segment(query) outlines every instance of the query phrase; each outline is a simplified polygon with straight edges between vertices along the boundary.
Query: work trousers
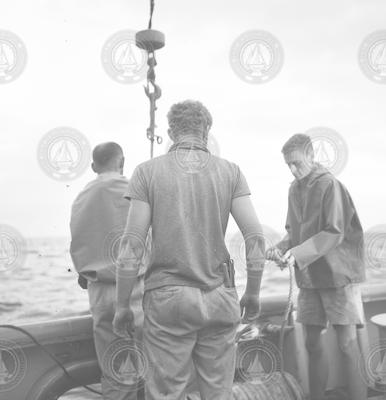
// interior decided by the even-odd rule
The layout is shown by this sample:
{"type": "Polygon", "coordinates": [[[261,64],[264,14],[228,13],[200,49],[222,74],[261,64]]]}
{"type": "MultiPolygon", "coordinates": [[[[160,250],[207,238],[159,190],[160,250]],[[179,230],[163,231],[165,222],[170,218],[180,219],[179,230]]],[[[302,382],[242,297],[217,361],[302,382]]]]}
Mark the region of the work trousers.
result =
{"type": "MultiPolygon", "coordinates": [[[[94,341],[99,364],[102,371],[101,385],[102,385],[103,400],[137,400],[137,395],[135,387],[121,385],[114,375],[109,367],[114,364],[107,359],[110,354],[114,357],[113,347],[115,342],[120,339],[113,331],[112,322],[115,314],[116,304],[116,285],[112,283],[94,282],[88,282],[88,289],[90,308],[93,320],[94,341]]],[[[138,277],[137,282],[132,293],[130,304],[135,316],[135,339],[139,341],[142,339],[143,314],[142,305],[144,286],[143,277],[138,277]]],[[[120,358],[118,353],[116,359],[120,358]]]]}
{"type": "Polygon", "coordinates": [[[167,286],[145,292],[144,303],[144,309],[145,317],[143,335],[144,345],[149,365],[146,381],[145,391],[147,400],[184,400],[185,398],[193,361],[198,387],[202,400],[230,400],[232,396],[232,385],[234,376],[236,353],[235,335],[237,327],[240,321],[240,308],[236,288],[227,288],[222,285],[213,290],[207,291],[187,286],[167,286]]]}

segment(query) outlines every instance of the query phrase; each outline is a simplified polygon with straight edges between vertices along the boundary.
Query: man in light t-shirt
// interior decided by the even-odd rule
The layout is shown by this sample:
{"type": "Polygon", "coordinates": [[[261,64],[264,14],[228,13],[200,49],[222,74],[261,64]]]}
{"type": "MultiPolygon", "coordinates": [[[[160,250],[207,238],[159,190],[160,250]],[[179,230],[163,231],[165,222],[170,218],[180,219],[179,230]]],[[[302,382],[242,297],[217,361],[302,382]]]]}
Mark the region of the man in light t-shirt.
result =
{"type": "Polygon", "coordinates": [[[264,260],[264,244],[259,223],[250,199],[250,192],[244,176],[237,165],[210,154],[207,148],[208,135],[212,120],[210,112],[199,102],[189,100],[174,105],[168,114],[169,134],[174,143],[168,153],[141,164],[134,170],[126,196],[132,200],[117,270],[117,309],[114,321],[114,327],[117,334],[124,336],[127,326],[132,327],[133,321],[131,292],[137,275],[139,260],[143,251],[146,235],[151,224],[152,230],[152,247],[150,259],[145,275],[144,321],[144,346],[146,350],[148,365],[145,390],[147,400],[184,400],[189,379],[192,359],[195,369],[201,398],[209,400],[228,400],[232,398],[232,386],[234,374],[236,349],[235,340],[236,329],[240,321],[240,306],[244,313],[244,321],[254,321],[259,313],[259,293],[264,260]],[[246,291],[239,304],[237,292],[232,282],[230,257],[224,241],[228,220],[231,213],[245,238],[248,278],[246,291]]]}

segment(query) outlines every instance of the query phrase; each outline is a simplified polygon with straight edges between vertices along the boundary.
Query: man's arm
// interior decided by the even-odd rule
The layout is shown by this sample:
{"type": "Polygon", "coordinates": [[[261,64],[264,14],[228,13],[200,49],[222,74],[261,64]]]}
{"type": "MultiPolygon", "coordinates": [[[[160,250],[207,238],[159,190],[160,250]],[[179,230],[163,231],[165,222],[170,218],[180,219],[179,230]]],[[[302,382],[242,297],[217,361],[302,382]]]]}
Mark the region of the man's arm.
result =
{"type": "Polygon", "coordinates": [[[338,182],[334,180],[326,191],[323,198],[322,216],[323,220],[323,230],[314,235],[299,245],[294,247],[288,251],[285,257],[288,258],[292,255],[296,261],[297,265],[300,269],[304,269],[319,258],[327,254],[342,243],[344,239],[347,224],[351,221],[354,211],[348,197],[338,182]]]}
{"type": "Polygon", "coordinates": [[[259,297],[261,282],[265,260],[264,256],[265,250],[265,243],[262,229],[249,195],[233,199],[231,209],[231,213],[244,237],[246,253],[247,269],[247,284],[245,293],[240,303],[242,312],[245,310],[244,321],[249,322],[256,319],[259,313],[259,297]]]}
{"type": "MultiPolygon", "coordinates": [[[[88,287],[88,282],[86,278],[82,275],[80,273],[80,266],[77,261],[77,259],[74,253],[74,249],[75,219],[75,214],[77,214],[75,210],[77,202],[78,198],[79,200],[79,194],[78,196],[73,203],[71,208],[70,223],[69,222],[71,238],[69,253],[70,252],[71,259],[75,269],[78,273],[78,285],[83,289],[87,289],[88,287]]],[[[76,216],[79,218],[79,215],[76,216]]]]}
{"type": "Polygon", "coordinates": [[[275,261],[281,269],[284,265],[282,263],[282,259],[283,255],[287,252],[287,250],[291,248],[291,229],[289,221],[289,197],[288,199],[288,208],[286,221],[285,228],[287,232],[283,239],[270,248],[266,252],[266,258],[270,260],[275,261]]]}
{"type": "Polygon", "coordinates": [[[133,317],[130,308],[130,299],[137,277],[142,258],[145,250],[147,233],[151,222],[151,211],[149,203],[140,200],[132,199],[128,215],[125,231],[121,240],[120,252],[118,259],[116,275],[117,287],[117,309],[113,324],[115,332],[121,336],[125,336],[126,323],[133,326],[133,317]]]}

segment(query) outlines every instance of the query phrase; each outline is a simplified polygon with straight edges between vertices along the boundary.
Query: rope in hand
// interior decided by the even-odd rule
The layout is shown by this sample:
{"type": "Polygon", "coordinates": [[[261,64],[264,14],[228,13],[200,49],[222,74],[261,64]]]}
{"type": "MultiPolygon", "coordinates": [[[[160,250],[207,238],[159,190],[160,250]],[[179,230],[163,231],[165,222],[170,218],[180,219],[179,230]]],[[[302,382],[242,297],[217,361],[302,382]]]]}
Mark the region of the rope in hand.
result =
{"type": "Polygon", "coordinates": [[[294,283],[294,279],[293,268],[290,266],[288,266],[289,274],[289,291],[287,299],[286,309],[285,310],[283,322],[282,321],[281,328],[279,342],[279,349],[281,354],[283,354],[284,346],[284,338],[285,328],[288,324],[288,321],[293,308],[293,299],[294,283]]]}
{"type": "MultiPolygon", "coordinates": [[[[292,266],[282,261],[281,256],[278,258],[272,257],[268,257],[267,260],[274,261],[283,270],[286,266],[289,271],[289,289],[285,311],[283,320],[281,324],[280,332],[279,337],[279,349],[280,355],[283,359],[284,347],[284,342],[285,334],[286,330],[293,307],[294,280],[294,271],[292,266]]],[[[254,334],[258,333],[258,329],[252,326],[248,326],[239,333],[237,341],[243,338],[243,334],[246,335],[245,338],[246,340],[248,333],[253,336],[254,334]]],[[[291,383],[285,373],[283,369],[281,368],[280,372],[284,380],[294,399],[297,398],[291,383]]]]}
{"type": "MultiPolygon", "coordinates": [[[[293,309],[293,302],[294,280],[294,272],[292,266],[288,265],[289,275],[289,291],[288,295],[286,308],[283,321],[281,327],[279,339],[279,349],[281,357],[283,358],[285,329],[287,327],[291,313],[293,309]]],[[[293,389],[291,383],[285,373],[283,369],[281,369],[281,373],[287,385],[295,399],[296,399],[296,394],[293,389]]]]}

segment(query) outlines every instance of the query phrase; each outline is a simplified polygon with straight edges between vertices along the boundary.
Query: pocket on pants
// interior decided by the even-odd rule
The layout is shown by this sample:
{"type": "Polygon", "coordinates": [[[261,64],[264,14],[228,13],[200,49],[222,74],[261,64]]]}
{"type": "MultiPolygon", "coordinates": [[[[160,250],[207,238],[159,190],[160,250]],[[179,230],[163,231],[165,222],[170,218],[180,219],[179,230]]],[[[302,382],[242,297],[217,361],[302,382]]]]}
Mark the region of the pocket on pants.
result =
{"type": "Polygon", "coordinates": [[[159,288],[158,288],[151,291],[152,292],[152,296],[156,299],[167,299],[172,297],[176,295],[182,290],[182,286],[164,286],[159,288]]]}
{"type": "Polygon", "coordinates": [[[226,293],[230,294],[233,298],[234,296],[238,301],[238,295],[237,291],[235,287],[226,287],[223,285],[222,284],[222,288],[226,293]]]}
{"type": "Polygon", "coordinates": [[[240,323],[241,319],[240,310],[240,306],[239,302],[238,295],[236,288],[228,288],[222,285],[216,289],[220,296],[222,300],[219,306],[222,310],[218,312],[225,313],[226,321],[236,324],[240,323]]]}
{"type": "Polygon", "coordinates": [[[145,303],[147,307],[147,313],[150,314],[153,319],[161,324],[167,324],[176,322],[179,319],[180,301],[181,294],[183,290],[183,286],[166,286],[160,288],[149,291],[148,294],[149,299],[145,303]]]}

